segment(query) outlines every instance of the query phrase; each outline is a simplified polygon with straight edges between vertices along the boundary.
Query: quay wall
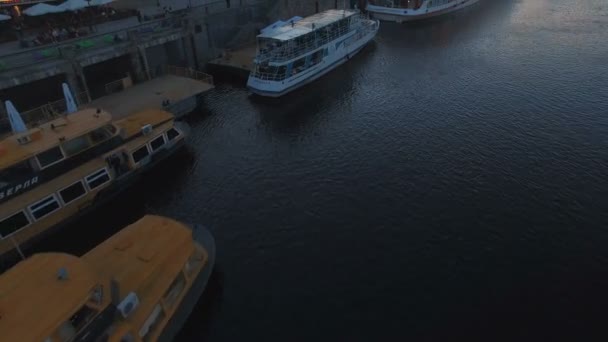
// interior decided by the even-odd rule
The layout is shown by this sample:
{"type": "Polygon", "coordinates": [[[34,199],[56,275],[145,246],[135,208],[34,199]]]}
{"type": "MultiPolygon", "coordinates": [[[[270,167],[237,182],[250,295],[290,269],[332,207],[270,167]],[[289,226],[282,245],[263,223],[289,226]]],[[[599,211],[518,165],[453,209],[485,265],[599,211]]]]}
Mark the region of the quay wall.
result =
{"type": "MultiPolygon", "coordinates": [[[[21,111],[32,109],[58,99],[38,90],[42,85],[49,87],[47,80],[52,79],[60,89],[62,80],[69,83],[74,93],[92,93],[88,90],[102,88],[109,80],[94,75],[95,66],[126,58],[130,61],[130,67],[125,71],[136,83],[158,76],[169,64],[204,70],[207,61],[218,57],[228,49],[234,49],[254,43],[256,35],[260,29],[278,20],[297,16],[305,16],[331,8],[342,7],[344,2],[340,0],[149,0],[122,0],[116,4],[138,8],[149,13],[171,7],[172,11],[165,21],[139,23],[136,19],[130,23],[131,27],[121,27],[116,31],[84,38],[92,47],[81,48],[78,42],[70,42],[26,50],[21,49],[11,54],[0,56],[0,100],[6,100],[18,93],[36,93],[41,95],[22,102],[21,111]]],[[[4,110],[0,105],[0,117],[4,110]]]]}

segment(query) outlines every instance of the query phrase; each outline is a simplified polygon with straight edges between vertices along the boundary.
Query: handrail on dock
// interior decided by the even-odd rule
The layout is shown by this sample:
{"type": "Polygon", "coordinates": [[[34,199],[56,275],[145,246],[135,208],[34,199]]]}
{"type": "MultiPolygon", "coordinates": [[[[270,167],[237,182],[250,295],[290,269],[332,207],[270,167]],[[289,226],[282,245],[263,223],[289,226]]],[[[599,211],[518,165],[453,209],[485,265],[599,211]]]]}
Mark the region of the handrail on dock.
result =
{"type": "MultiPolygon", "coordinates": [[[[65,99],[58,99],[60,100],[53,101],[38,107],[22,112],[21,117],[28,127],[31,128],[54,119],[66,113],[67,109],[67,104],[65,99]]],[[[0,118],[0,136],[1,136],[10,131],[10,124],[7,116],[3,115],[0,118]]],[[[86,92],[75,94],[74,98],[79,106],[88,103],[89,98],[86,92]]]]}
{"type": "Polygon", "coordinates": [[[191,68],[181,67],[177,66],[167,65],[167,74],[177,76],[191,78],[208,84],[213,85],[213,76],[198,70],[191,68]]]}

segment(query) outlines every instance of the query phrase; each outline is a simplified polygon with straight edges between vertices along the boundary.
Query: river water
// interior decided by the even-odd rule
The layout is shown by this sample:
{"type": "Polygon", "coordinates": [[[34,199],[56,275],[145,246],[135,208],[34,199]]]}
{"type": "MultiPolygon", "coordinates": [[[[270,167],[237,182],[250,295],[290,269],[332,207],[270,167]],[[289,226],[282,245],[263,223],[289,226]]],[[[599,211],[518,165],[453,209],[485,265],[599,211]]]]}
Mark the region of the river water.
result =
{"type": "Polygon", "coordinates": [[[203,109],[187,118],[194,131],[187,149],[139,182],[130,193],[67,229],[61,237],[53,237],[44,248],[61,247],[80,254],[146,212],[209,225],[218,243],[218,265],[208,289],[180,335],[178,341],[301,340],[355,341],[360,340],[406,340],[418,341],[459,340],[605,340],[608,302],[608,43],[608,3],[604,0],[483,0],[473,8],[444,18],[411,25],[383,23],[375,42],[343,66],[313,84],[279,100],[264,100],[250,96],[241,82],[222,83],[206,97],[203,109]]]}

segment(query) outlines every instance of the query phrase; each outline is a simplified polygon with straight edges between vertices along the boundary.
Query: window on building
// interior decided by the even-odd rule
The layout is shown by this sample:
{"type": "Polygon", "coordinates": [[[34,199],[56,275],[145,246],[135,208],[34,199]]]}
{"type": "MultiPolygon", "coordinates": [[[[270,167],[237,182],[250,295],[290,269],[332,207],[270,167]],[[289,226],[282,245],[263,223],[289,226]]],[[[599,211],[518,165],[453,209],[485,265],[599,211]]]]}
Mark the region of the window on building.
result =
{"type": "Polygon", "coordinates": [[[37,155],[36,157],[42,169],[61,160],[65,157],[64,156],[59,146],[50,149],[37,155]]]}
{"type": "Polygon", "coordinates": [[[0,221],[0,237],[4,238],[21,229],[30,224],[29,220],[24,212],[20,211],[0,221]]]}
{"type": "Polygon", "coordinates": [[[82,182],[83,181],[79,181],[58,192],[64,204],[67,204],[77,199],[86,194],[86,190],[82,182]]]}
{"type": "Polygon", "coordinates": [[[161,135],[150,142],[150,146],[152,150],[152,152],[154,152],[160,148],[165,144],[165,139],[163,135],[161,135]]]}
{"type": "Polygon", "coordinates": [[[29,206],[29,209],[34,219],[38,220],[46,216],[59,209],[60,205],[55,195],[54,194],[47,197],[29,206]]]}
{"type": "Polygon", "coordinates": [[[136,163],[138,163],[143,159],[149,155],[148,147],[145,145],[136,150],[132,153],[133,161],[136,163]]]}
{"type": "Polygon", "coordinates": [[[86,177],[85,179],[90,190],[91,189],[92,190],[110,181],[110,177],[106,168],[102,168],[104,169],[99,170],[92,174],[86,177]]]}

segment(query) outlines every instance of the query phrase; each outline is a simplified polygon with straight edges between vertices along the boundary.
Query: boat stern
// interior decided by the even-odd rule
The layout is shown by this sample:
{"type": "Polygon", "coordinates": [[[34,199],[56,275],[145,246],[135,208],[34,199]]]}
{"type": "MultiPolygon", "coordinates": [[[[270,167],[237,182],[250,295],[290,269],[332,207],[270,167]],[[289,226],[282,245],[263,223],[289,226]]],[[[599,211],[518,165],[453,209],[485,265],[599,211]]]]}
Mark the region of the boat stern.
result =
{"type": "Polygon", "coordinates": [[[247,87],[252,93],[260,96],[271,97],[279,97],[285,94],[283,82],[279,81],[266,80],[255,77],[250,75],[247,82],[247,87]]]}

